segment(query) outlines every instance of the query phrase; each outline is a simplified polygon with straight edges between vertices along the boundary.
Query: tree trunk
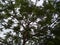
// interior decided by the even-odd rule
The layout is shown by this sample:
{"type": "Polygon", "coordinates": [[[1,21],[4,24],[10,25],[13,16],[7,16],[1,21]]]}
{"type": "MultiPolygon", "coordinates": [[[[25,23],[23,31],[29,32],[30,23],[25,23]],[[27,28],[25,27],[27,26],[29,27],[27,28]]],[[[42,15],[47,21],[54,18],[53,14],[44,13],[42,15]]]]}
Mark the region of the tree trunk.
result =
{"type": "Polygon", "coordinates": [[[25,45],[26,42],[24,38],[23,43],[23,45],[25,45]]]}

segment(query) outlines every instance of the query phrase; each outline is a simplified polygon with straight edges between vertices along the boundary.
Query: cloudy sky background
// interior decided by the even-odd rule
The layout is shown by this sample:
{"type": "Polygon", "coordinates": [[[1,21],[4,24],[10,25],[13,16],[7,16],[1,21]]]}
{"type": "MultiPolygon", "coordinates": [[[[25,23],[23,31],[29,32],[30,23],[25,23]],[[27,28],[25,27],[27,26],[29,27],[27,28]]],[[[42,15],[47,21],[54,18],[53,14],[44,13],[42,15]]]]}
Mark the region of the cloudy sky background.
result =
{"type": "MultiPolygon", "coordinates": [[[[13,30],[11,29],[7,30],[9,29],[3,29],[3,32],[0,31],[0,37],[4,37],[5,35],[3,34],[11,31],[13,35],[13,30]]],[[[37,2],[37,6],[42,6],[43,0],[41,0],[37,2]]],[[[57,14],[54,16],[53,15],[54,19],[54,20],[58,17],[57,14]]],[[[36,2],[36,0],[31,0],[34,2],[36,2]]],[[[51,27],[55,24],[54,23],[50,25],[52,26],[51,27]]],[[[60,0],[56,0],[58,1],[60,0]]],[[[6,19],[5,21],[7,21],[6,19]]],[[[1,24],[0,26],[1,28],[1,24]]],[[[0,0],[0,1],[1,1],[2,0],[0,0]]],[[[16,22],[16,21],[15,20],[15,22],[16,22]]],[[[14,24],[14,26],[15,26],[15,25],[14,24]]],[[[14,34],[15,36],[15,33],[14,34]]]]}
{"type": "MultiPolygon", "coordinates": [[[[0,37],[4,37],[5,35],[3,34],[11,31],[12,31],[13,34],[13,30],[9,29],[10,30],[6,29],[8,30],[4,29],[3,28],[3,32],[0,31],[0,37]]],[[[41,0],[37,2],[37,6],[42,6],[43,0],[41,0]]],[[[32,0],[34,2],[37,0],[32,0]]],[[[1,24],[0,26],[1,28],[1,24]]],[[[1,1],[2,0],[0,0],[0,1],[1,1]]],[[[15,33],[14,34],[15,36],[15,33]]]]}

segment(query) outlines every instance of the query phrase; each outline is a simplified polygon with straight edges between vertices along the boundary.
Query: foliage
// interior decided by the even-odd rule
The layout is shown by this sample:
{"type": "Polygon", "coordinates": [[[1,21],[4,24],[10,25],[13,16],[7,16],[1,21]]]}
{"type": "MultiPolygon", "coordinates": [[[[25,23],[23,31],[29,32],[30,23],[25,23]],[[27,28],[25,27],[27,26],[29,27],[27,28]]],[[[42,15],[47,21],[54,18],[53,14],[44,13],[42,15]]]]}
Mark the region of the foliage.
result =
{"type": "Polygon", "coordinates": [[[2,27],[0,28],[2,33],[4,28],[6,31],[10,29],[13,30],[9,32],[5,34],[4,33],[5,37],[4,39],[2,38],[0,38],[0,40],[1,44],[6,45],[24,45],[28,44],[33,45],[59,45],[60,43],[59,44],[60,40],[60,20],[59,22],[60,18],[60,0],[59,2],[53,1],[53,2],[48,0],[48,2],[45,0],[43,1],[43,5],[42,6],[38,6],[36,5],[38,1],[39,1],[41,0],[36,0],[35,4],[30,0],[14,0],[16,1],[8,0],[4,0],[6,1],[2,0],[2,1],[0,1],[1,2],[0,5],[0,25],[4,26],[3,27],[2,29],[2,27]]]}

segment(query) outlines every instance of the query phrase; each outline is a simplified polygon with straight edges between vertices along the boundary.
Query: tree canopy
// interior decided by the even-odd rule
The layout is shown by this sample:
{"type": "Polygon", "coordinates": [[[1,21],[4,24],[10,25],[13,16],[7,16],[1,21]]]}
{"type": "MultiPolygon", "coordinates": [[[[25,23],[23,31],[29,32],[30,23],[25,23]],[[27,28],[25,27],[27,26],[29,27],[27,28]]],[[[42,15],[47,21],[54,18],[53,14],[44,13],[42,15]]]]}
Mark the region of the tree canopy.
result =
{"type": "Polygon", "coordinates": [[[36,2],[34,2],[31,0],[1,0],[0,3],[0,32],[3,32],[5,30],[6,31],[13,30],[11,31],[3,34],[6,36],[4,38],[0,37],[0,45],[60,45],[60,1],[56,0],[43,0],[43,2],[42,6],[37,6],[37,2],[41,1],[40,0],[36,0],[36,2]]]}

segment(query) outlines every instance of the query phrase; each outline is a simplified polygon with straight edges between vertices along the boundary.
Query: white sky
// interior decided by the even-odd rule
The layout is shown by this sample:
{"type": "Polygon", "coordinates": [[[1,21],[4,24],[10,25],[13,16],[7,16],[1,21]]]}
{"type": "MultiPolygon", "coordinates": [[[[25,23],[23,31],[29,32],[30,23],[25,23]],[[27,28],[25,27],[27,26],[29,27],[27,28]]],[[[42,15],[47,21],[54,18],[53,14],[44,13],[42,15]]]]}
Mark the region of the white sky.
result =
{"type": "MultiPolygon", "coordinates": [[[[37,6],[41,6],[43,2],[43,0],[41,0],[37,2],[37,6]]],[[[36,0],[31,0],[34,2],[36,2],[36,0]]]]}
{"type": "MultiPolygon", "coordinates": [[[[12,31],[13,30],[8,29],[10,30],[3,29],[3,32],[0,31],[0,37],[4,37],[5,35],[2,34],[12,31]]],[[[43,2],[43,0],[40,0],[37,4],[37,6],[41,6],[43,2]]],[[[34,2],[37,0],[32,0],[34,2]]]]}

